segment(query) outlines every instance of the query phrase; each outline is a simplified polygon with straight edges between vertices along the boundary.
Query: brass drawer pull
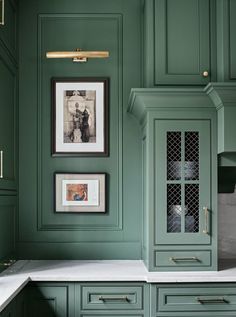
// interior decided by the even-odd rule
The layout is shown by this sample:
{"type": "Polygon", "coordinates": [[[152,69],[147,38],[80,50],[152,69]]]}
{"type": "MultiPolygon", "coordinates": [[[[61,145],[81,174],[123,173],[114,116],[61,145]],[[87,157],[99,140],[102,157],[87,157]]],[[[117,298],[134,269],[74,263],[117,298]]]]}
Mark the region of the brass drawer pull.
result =
{"type": "Polygon", "coordinates": [[[203,231],[204,234],[208,234],[210,233],[209,230],[209,225],[210,221],[209,216],[209,211],[207,207],[203,207],[203,209],[205,217],[205,229],[203,231]]]}
{"type": "Polygon", "coordinates": [[[0,179],[3,179],[3,152],[1,149],[0,154],[0,179]]]}
{"type": "Polygon", "coordinates": [[[197,297],[196,300],[201,304],[221,304],[230,303],[223,297],[209,299],[206,299],[197,297]]]}
{"type": "Polygon", "coordinates": [[[104,302],[107,301],[122,301],[129,302],[129,298],[127,296],[113,297],[100,296],[99,299],[99,300],[104,302]]]}
{"type": "Polygon", "coordinates": [[[4,25],[5,24],[4,17],[4,13],[5,9],[4,6],[5,8],[4,1],[5,0],[0,0],[0,25],[4,25]]]}
{"type": "Polygon", "coordinates": [[[200,260],[196,257],[180,257],[182,258],[178,257],[170,257],[170,261],[176,262],[183,261],[192,261],[199,262],[200,260]]]}

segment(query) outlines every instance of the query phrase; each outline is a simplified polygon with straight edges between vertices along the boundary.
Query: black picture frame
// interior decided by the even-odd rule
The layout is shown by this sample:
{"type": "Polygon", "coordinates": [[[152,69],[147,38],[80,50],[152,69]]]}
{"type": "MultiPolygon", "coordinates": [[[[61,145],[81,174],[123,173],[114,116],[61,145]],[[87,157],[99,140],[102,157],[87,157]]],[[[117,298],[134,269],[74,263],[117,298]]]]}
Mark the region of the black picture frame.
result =
{"type": "Polygon", "coordinates": [[[109,142],[108,134],[109,118],[108,113],[109,91],[109,78],[105,77],[79,77],[75,78],[51,78],[52,94],[52,156],[73,157],[105,157],[109,156],[109,150],[108,146],[109,142]],[[76,118],[78,112],[79,121],[86,119],[86,117],[80,108],[81,104],[87,112],[87,119],[92,118],[93,126],[90,127],[87,120],[87,128],[82,130],[81,126],[83,122],[77,123],[74,118],[76,118]],[[64,112],[67,107],[68,109],[68,116],[72,116],[74,121],[65,122],[64,112]],[[94,92],[95,99],[87,100],[86,94],[94,92]],[[89,134],[89,128],[93,129],[96,140],[89,141],[93,138],[89,134]],[[80,142],[74,142],[72,133],[75,133],[76,129],[77,139],[80,142]],[[70,128],[65,132],[65,126],[70,128]],[[69,107],[71,106],[72,112],[69,111],[69,107]],[[81,103],[76,101],[82,99],[81,103]],[[94,103],[93,109],[92,111],[92,103],[94,103]],[[85,137],[82,141],[83,133],[85,137]],[[73,94],[79,94],[78,96],[72,95],[73,94]],[[85,96],[80,96],[81,94],[85,94],[85,96]],[[78,124],[78,127],[72,128],[78,124]],[[64,142],[66,138],[68,142],[64,142]],[[73,106],[73,101],[76,104],[73,106]],[[85,129],[87,129],[85,134],[85,129]]]}

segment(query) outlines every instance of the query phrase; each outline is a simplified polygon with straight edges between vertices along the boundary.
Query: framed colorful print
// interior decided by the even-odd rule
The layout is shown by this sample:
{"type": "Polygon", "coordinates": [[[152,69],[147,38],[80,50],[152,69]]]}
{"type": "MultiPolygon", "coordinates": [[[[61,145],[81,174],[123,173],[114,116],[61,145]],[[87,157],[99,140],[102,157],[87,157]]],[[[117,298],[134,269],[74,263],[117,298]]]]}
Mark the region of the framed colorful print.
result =
{"type": "Polygon", "coordinates": [[[52,78],[52,126],[53,130],[52,137],[52,155],[56,156],[108,156],[108,78],[74,78],[70,79],[56,78],[52,78]]]}
{"type": "Polygon", "coordinates": [[[76,174],[72,173],[55,173],[55,211],[58,212],[87,213],[104,213],[106,210],[106,173],[101,173],[97,174],[89,173],[84,174],[80,173],[76,174]]]}

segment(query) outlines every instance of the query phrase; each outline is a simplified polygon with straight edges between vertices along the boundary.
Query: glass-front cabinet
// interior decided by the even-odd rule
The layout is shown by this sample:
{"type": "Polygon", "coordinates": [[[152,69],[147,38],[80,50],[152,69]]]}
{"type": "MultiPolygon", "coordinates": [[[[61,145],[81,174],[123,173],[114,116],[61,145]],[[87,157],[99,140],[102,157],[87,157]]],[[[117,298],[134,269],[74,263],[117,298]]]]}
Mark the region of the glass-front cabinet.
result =
{"type": "Polygon", "coordinates": [[[211,162],[210,123],[209,121],[194,120],[190,121],[182,120],[155,120],[155,149],[156,175],[155,180],[156,184],[155,205],[156,211],[159,216],[156,219],[156,244],[163,244],[169,243],[174,244],[191,244],[195,243],[204,244],[209,244],[211,238],[210,217],[211,219],[210,182],[211,171],[210,166],[211,162]]]}
{"type": "Polygon", "coordinates": [[[152,271],[217,270],[217,158],[216,127],[216,108],[204,90],[200,88],[151,88],[149,89],[132,89],[128,111],[138,119],[143,131],[142,159],[143,217],[143,242],[142,255],[148,269],[152,271]]]}

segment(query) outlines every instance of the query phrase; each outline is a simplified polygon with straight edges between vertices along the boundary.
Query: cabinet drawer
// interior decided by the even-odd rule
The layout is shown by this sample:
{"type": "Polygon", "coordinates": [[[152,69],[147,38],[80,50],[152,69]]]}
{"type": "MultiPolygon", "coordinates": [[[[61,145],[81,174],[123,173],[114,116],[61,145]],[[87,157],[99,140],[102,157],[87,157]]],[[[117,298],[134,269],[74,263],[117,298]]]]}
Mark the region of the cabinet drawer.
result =
{"type": "Polygon", "coordinates": [[[155,254],[155,265],[158,267],[206,267],[211,265],[211,252],[210,250],[206,251],[194,251],[190,250],[192,251],[156,251],[155,254]]]}
{"type": "Polygon", "coordinates": [[[213,284],[208,286],[200,287],[184,287],[162,288],[162,287],[157,290],[157,311],[163,312],[198,311],[236,311],[236,288],[215,287],[213,284]]]}
{"type": "Polygon", "coordinates": [[[82,309],[87,310],[107,310],[111,309],[120,310],[133,310],[142,309],[143,305],[142,299],[143,297],[143,290],[142,286],[124,286],[120,287],[110,286],[82,286],[82,309]]]}

